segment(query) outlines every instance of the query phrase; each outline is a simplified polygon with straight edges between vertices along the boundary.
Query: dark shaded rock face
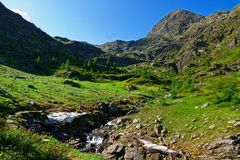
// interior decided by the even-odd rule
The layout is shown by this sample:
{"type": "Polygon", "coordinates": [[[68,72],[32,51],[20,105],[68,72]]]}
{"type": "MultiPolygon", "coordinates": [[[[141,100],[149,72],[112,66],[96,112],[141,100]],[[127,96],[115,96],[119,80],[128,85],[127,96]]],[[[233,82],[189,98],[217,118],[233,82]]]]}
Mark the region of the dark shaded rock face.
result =
{"type": "Polygon", "coordinates": [[[0,59],[0,63],[22,70],[30,72],[39,73],[47,73],[59,66],[63,63],[68,59],[73,63],[78,65],[80,62],[84,62],[93,57],[99,56],[104,52],[98,48],[94,46],[84,42],[71,41],[64,43],[58,39],[53,38],[38,28],[32,23],[27,21],[18,14],[15,13],[8,9],[0,2],[0,59]],[[36,59],[38,59],[38,63],[36,63],[36,59]]]}
{"type": "Polygon", "coordinates": [[[219,139],[211,143],[207,144],[204,146],[204,150],[206,150],[206,153],[202,156],[200,156],[200,159],[204,160],[213,159],[224,159],[239,160],[240,158],[240,133],[237,134],[223,139],[219,139]]]}

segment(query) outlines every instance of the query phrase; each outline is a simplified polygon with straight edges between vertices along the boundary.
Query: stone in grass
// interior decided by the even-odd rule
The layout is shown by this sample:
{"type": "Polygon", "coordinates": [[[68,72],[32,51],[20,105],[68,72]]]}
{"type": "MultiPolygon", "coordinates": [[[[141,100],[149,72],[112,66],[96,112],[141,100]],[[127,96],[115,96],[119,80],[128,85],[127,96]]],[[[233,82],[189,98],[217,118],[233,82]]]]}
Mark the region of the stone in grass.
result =
{"type": "Polygon", "coordinates": [[[213,124],[214,125],[209,126],[209,130],[210,128],[212,130],[216,128],[217,127],[213,124]]]}
{"type": "Polygon", "coordinates": [[[11,124],[15,123],[14,122],[13,120],[9,119],[8,120],[7,118],[6,123],[11,124]]]}
{"type": "Polygon", "coordinates": [[[196,122],[198,120],[196,119],[192,119],[192,122],[196,122]]]}
{"type": "Polygon", "coordinates": [[[155,121],[156,123],[160,123],[164,120],[163,119],[162,117],[158,117],[155,121]]]}
{"type": "Polygon", "coordinates": [[[46,142],[50,142],[50,139],[44,139],[41,141],[46,142]]]}
{"type": "Polygon", "coordinates": [[[156,134],[158,135],[161,134],[162,129],[163,131],[163,126],[160,124],[156,124],[154,128],[155,135],[156,134]]]}
{"type": "Polygon", "coordinates": [[[209,104],[210,103],[206,103],[200,108],[204,109],[208,108],[209,104]]]}
{"type": "Polygon", "coordinates": [[[168,94],[164,96],[164,99],[170,98],[172,95],[173,94],[168,94]]]}
{"type": "Polygon", "coordinates": [[[238,120],[229,120],[228,123],[229,124],[233,125],[235,127],[240,127],[240,121],[238,120]]]}
{"type": "Polygon", "coordinates": [[[179,104],[179,103],[183,103],[185,101],[181,100],[175,100],[174,103],[179,104]]]}
{"type": "Polygon", "coordinates": [[[199,106],[196,106],[193,108],[198,109],[199,109],[199,106]]]}
{"type": "Polygon", "coordinates": [[[139,120],[141,119],[137,118],[133,120],[133,124],[139,123],[141,121],[139,120]]]}
{"type": "Polygon", "coordinates": [[[142,125],[139,124],[134,127],[139,130],[140,129],[142,128],[142,125]]]}

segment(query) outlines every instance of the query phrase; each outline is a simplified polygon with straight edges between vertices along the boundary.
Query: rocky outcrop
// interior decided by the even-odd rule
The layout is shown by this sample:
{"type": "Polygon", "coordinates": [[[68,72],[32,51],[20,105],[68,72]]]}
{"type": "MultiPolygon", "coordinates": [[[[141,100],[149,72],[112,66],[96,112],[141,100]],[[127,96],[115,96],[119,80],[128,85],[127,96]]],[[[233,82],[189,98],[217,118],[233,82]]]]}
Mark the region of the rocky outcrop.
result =
{"type": "Polygon", "coordinates": [[[240,42],[239,40],[240,36],[239,25],[240,20],[239,16],[239,5],[232,12],[224,11],[215,13],[207,17],[199,22],[192,25],[182,36],[178,41],[182,46],[182,47],[176,56],[176,63],[179,71],[185,68],[193,66],[199,66],[204,65],[204,61],[200,58],[210,61],[217,60],[220,54],[225,52],[224,48],[229,48],[229,54],[231,54],[230,50],[234,50],[240,42]]]}
{"type": "Polygon", "coordinates": [[[239,160],[240,158],[240,133],[236,134],[236,135],[224,138],[218,139],[214,141],[203,146],[203,151],[204,149],[206,153],[205,153],[198,158],[202,160],[217,159],[224,159],[239,160]]]}
{"type": "Polygon", "coordinates": [[[173,39],[176,37],[180,36],[185,32],[186,32],[189,27],[194,23],[198,22],[204,18],[204,16],[201,16],[196,14],[189,11],[183,10],[178,10],[174,11],[165,17],[159,22],[156,24],[152,30],[148,35],[148,37],[162,36],[168,38],[173,39]]]}

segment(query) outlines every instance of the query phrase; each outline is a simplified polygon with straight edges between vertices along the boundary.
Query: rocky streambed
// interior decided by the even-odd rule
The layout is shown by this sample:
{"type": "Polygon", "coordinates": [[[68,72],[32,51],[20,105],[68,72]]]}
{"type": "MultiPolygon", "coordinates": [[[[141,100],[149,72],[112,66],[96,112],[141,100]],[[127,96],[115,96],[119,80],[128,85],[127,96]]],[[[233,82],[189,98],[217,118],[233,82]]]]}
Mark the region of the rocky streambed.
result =
{"type": "MultiPolygon", "coordinates": [[[[145,133],[140,123],[140,119],[130,119],[128,115],[137,112],[137,108],[141,107],[145,102],[137,103],[131,103],[126,100],[124,102],[108,103],[99,102],[96,110],[90,112],[76,111],[27,111],[19,112],[14,115],[9,116],[6,122],[15,127],[19,127],[41,134],[50,135],[63,142],[66,143],[83,152],[91,152],[101,154],[107,159],[118,160],[132,160],[151,159],[155,160],[166,159],[192,159],[191,155],[179,149],[171,150],[171,146],[163,140],[167,132],[167,131],[161,123],[161,117],[156,117],[156,124],[154,128],[152,128],[154,135],[152,135],[152,140],[157,139],[159,143],[158,136],[162,138],[160,143],[155,144],[148,141],[142,140],[144,139],[148,140],[149,138],[145,133]],[[131,133],[127,129],[131,124],[136,128],[131,133]]],[[[221,139],[206,145],[207,150],[203,155],[198,157],[198,159],[208,159],[208,157],[214,158],[229,157],[237,159],[239,158],[240,148],[239,134],[236,135],[227,139],[221,139]]]]}

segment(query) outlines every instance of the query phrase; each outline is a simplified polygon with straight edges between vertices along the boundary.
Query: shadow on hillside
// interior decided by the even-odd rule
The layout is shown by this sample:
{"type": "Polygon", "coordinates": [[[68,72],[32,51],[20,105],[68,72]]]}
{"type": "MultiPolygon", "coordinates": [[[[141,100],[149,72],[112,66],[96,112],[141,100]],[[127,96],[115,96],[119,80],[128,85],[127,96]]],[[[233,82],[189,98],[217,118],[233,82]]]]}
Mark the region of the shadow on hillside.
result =
{"type": "Polygon", "coordinates": [[[1,88],[0,89],[0,116],[5,116],[10,114],[14,114],[14,113],[19,111],[26,110],[28,107],[20,105],[15,99],[14,97],[7,92],[1,88]]]}
{"type": "Polygon", "coordinates": [[[68,159],[66,155],[66,149],[65,151],[62,147],[55,145],[53,145],[41,144],[40,138],[37,142],[36,139],[38,137],[35,137],[29,133],[25,133],[24,131],[16,131],[6,128],[1,128],[0,135],[1,142],[0,147],[2,149],[2,153],[0,156],[0,160],[1,158],[6,159],[14,159],[17,157],[25,159],[30,159],[47,160],[45,159],[52,160],[56,160],[54,159],[63,160],[68,160],[68,159]],[[10,147],[13,146],[15,147],[10,147]]]}

